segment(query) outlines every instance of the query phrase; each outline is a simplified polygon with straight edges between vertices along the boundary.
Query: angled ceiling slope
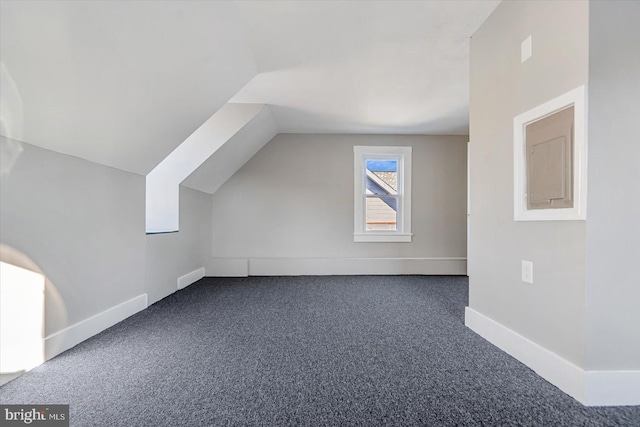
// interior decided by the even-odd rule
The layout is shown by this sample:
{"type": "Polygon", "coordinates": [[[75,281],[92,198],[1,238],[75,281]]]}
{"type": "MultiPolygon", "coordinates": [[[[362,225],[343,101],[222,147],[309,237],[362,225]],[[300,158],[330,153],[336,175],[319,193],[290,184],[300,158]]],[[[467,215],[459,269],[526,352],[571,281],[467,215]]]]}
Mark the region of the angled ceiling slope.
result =
{"type": "Polygon", "coordinates": [[[485,1],[352,1],[330,2],[248,1],[237,2],[169,1],[133,2],[93,1],[2,1],[0,19],[2,134],[8,137],[142,175],[147,175],[227,102],[270,105],[209,159],[187,179],[183,184],[212,193],[276,132],[363,133],[466,133],[468,125],[468,39],[500,1],[485,1]]]}
{"type": "Polygon", "coordinates": [[[265,106],[261,104],[239,104],[227,103],[154,168],[146,177],[146,233],[157,233],[174,232],[179,230],[179,184],[184,180],[206,160],[218,153],[222,147],[230,145],[234,136],[249,123],[258,116],[265,106]]]}
{"type": "Polygon", "coordinates": [[[256,115],[226,143],[222,146],[200,166],[184,180],[181,184],[187,187],[211,194],[215,193],[218,189],[225,182],[250,159],[268,142],[277,134],[277,127],[269,111],[270,107],[266,106],[256,115]]]}
{"type": "Polygon", "coordinates": [[[2,69],[2,131],[9,137],[52,150],[143,175],[148,173],[224,104],[257,73],[253,56],[246,44],[236,5],[228,2],[159,1],[155,2],[68,1],[1,1],[0,46],[2,69]]]}

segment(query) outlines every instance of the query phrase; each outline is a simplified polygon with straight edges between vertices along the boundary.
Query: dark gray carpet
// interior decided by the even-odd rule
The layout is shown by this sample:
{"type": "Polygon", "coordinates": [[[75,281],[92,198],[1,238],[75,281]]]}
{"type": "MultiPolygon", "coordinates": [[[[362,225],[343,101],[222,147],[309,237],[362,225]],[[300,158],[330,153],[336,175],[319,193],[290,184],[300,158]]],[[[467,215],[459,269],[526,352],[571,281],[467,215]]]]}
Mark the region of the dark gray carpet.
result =
{"type": "Polygon", "coordinates": [[[467,277],[382,276],[328,277],[205,279],[169,297],[0,388],[0,403],[69,403],[73,426],[94,426],[351,425],[374,426],[380,425],[589,426],[640,425],[640,407],[585,408],[465,327],[463,321],[468,291],[467,277]]]}

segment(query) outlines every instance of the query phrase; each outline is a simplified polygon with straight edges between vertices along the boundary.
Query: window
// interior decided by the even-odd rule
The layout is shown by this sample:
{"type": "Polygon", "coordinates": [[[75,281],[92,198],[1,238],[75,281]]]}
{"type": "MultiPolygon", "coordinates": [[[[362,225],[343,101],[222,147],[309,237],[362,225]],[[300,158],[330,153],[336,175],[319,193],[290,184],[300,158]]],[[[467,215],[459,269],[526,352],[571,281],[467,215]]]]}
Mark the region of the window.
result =
{"type": "Polygon", "coordinates": [[[377,147],[354,146],[354,242],[411,242],[411,147],[377,147]]]}
{"type": "Polygon", "coordinates": [[[514,120],[514,217],[515,221],[566,220],[586,220],[586,183],[587,171],[585,117],[585,88],[582,86],[575,89],[517,116],[514,120]]]}

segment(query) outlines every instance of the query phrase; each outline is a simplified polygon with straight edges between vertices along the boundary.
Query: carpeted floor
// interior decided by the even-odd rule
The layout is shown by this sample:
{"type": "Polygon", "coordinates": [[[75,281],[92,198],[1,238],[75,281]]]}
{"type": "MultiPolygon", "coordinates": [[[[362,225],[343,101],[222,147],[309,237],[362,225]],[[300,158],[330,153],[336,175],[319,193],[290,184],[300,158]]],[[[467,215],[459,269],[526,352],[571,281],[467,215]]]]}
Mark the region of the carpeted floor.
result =
{"type": "Polygon", "coordinates": [[[292,425],[322,426],[327,425],[425,425],[640,426],[640,407],[586,408],[465,327],[463,322],[468,293],[467,277],[383,276],[330,277],[256,277],[235,279],[207,278],[167,298],[0,388],[0,403],[70,403],[72,426],[149,426],[292,425]]]}

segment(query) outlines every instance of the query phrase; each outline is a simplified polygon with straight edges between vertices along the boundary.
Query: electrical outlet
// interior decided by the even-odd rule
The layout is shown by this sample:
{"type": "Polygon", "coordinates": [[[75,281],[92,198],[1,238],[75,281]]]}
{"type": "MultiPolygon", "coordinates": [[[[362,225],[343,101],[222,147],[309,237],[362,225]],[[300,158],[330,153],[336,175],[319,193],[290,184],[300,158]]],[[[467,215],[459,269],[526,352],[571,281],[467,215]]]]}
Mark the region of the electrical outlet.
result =
{"type": "Polygon", "coordinates": [[[533,284],[533,264],[531,261],[527,261],[523,260],[522,263],[522,279],[521,279],[523,282],[533,284]]]}

